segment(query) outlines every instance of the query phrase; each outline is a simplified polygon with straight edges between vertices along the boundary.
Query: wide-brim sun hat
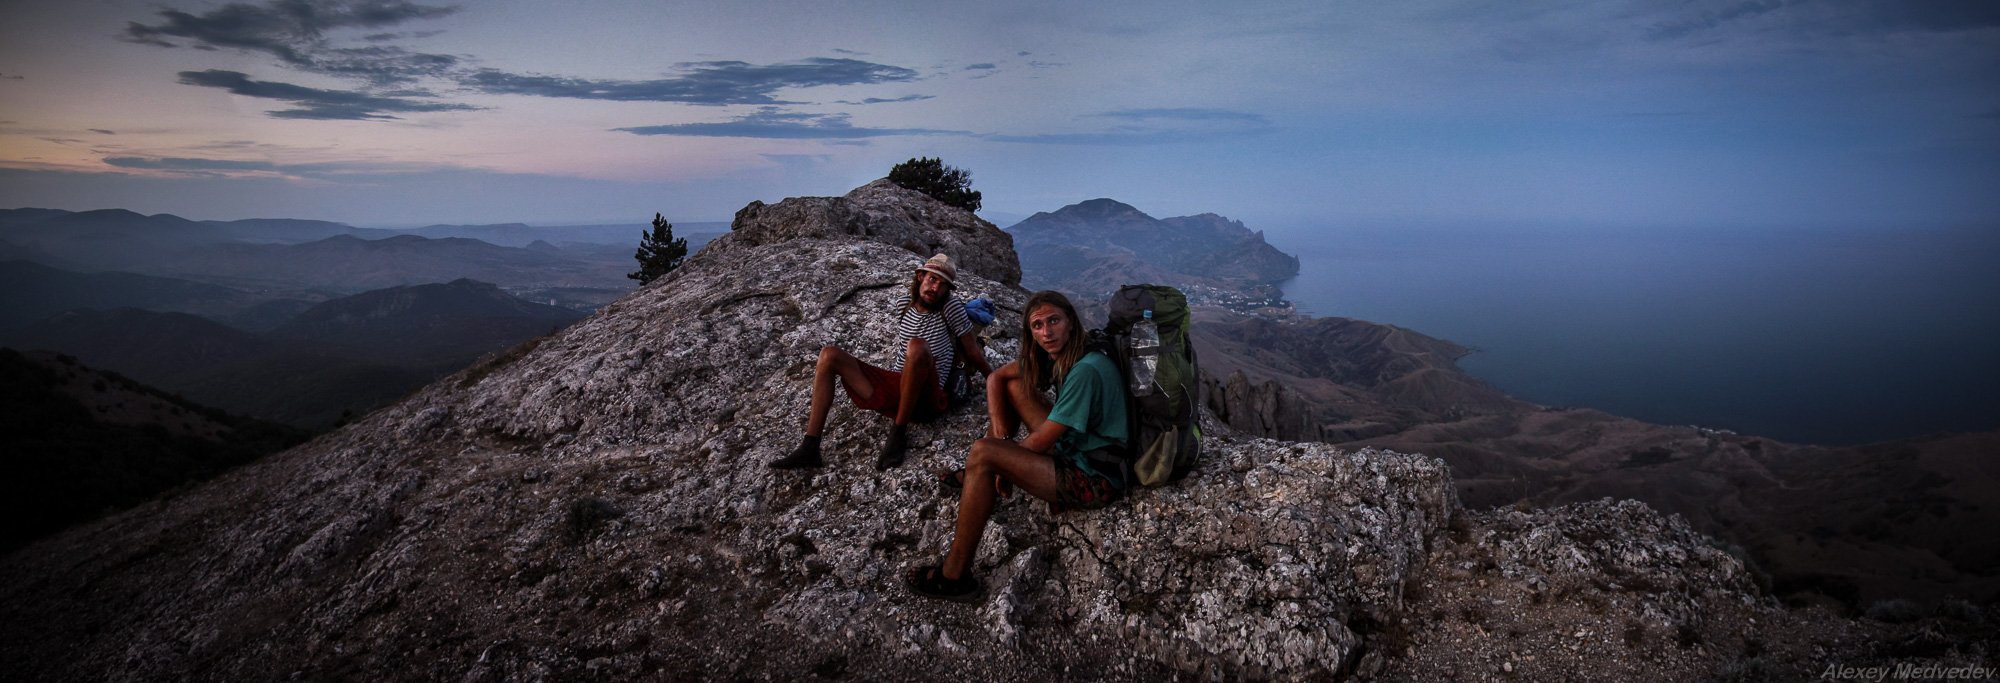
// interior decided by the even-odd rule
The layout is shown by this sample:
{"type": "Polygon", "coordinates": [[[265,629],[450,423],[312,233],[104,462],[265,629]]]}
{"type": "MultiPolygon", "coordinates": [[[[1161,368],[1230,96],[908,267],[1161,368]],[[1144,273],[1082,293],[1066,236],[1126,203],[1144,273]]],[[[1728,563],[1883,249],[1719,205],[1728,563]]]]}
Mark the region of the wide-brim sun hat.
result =
{"type": "Polygon", "coordinates": [[[955,285],[956,269],[948,255],[939,252],[924,262],[917,270],[930,272],[941,276],[949,283],[955,285]]]}

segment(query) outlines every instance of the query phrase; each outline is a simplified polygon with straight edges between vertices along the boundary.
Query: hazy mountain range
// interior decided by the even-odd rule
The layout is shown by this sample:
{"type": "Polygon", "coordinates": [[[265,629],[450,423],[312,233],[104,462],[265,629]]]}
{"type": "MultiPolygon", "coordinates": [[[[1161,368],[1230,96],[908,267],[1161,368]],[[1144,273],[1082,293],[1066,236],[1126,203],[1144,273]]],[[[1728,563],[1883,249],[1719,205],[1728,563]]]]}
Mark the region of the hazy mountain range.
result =
{"type": "Polygon", "coordinates": [[[1036,214],[1008,228],[1020,257],[1025,286],[1031,289],[1052,288],[1093,295],[1107,293],[1126,283],[1148,282],[1187,287],[1199,285],[1228,290],[1241,290],[1280,282],[1298,274],[1299,260],[1266,243],[1262,232],[1250,230],[1240,222],[1211,213],[1158,220],[1129,205],[1109,199],[1095,199],[1036,214]]]}
{"type": "MultiPolygon", "coordinates": [[[[0,344],[18,348],[58,350],[205,404],[247,415],[310,427],[326,427],[343,416],[360,414],[486,354],[553,331],[583,316],[575,310],[523,301],[487,283],[459,279],[450,283],[392,287],[313,304],[262,330],[241,329],[192,313],[134,308],[138,294],[116,290],[87,291],[109,308],[76,308],[25,324],[17,314],[7,319],[15,324],[0,334],[0,344]]],[[[24,280],[72,284],[92,277],[15,262],[0,265],[0,273],[24,280]]],[[[155,281],[135,276],[114,281],[146,285],[155,281]]],[[[213,298],[214,290],[194,289],[213,298]]]]}
{"type": "MultiPolygon", "coordinates": [[[[470,226],[439,225],[409,230],[366,229],[323,221],[271,219],[228,221],[192,221],[168,214],[147,216],[120,209],[73,212],[45,209],[0,210],[0,260],[23,259],[78,273],[112,271],[176,278],[257,291],[269,298],[325,298],[379,288],[471,278],[498,284],[509,292],[586,310],[619,297],[633,285],[624,275],[636,268],[632,255],[648,225],[534,227],[518,224],[470,226]]],[[[692,252],[726,228],[726,224],[694,223],[676,227],[676,236],[688,238],[692,252]]]]}
{"type": "MultiPolygon", "coordinates": [[[[439,225],[407,230],[370,229],[323,221],[283,219],[192,221],[165,214],[148,216],[119,209],[78,212],[44,209],[0,210],[0,345],[58,350],[216,407],[304,426],[321,427],[374,407],[480,356],[549,332],[630,291],[635,249],[646,224],[536,227],[517,224],[471,226],[439,225]]],[[[675,227],[696,251],[727,225],[708,223],[675,227]]]]}

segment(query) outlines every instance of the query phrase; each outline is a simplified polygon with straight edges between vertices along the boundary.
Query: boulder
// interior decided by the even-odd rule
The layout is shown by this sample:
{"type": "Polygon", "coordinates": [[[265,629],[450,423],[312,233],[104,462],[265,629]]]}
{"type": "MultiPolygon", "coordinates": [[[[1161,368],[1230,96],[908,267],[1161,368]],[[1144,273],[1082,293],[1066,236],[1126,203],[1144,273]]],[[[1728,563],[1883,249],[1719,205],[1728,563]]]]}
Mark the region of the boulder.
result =
{"type": "Polygon", "coordinates": [[[737,213],[731,229],[743,245],[762,246],[804,237],[859,237],[900,247],[924,258],[939,252],[951,255],[961,272],[976,273],[992,281],[1011,286],[1020,285],[1021,271],[1012,236],[968,211],[947,205],[918,192],[880,179],[850,191],[846,196],[791,198],[772,206],[754,201],[737,213]]]}

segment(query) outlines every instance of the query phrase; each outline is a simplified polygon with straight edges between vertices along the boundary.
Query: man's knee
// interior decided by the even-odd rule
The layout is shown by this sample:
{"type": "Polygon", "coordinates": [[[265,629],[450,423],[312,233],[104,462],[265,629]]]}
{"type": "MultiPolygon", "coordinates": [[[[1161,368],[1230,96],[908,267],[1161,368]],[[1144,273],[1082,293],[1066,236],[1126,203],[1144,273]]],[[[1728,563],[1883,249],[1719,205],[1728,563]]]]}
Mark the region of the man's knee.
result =
{"type": "Polygon", "coordinates": [[[831,369],[837,365],[847,354],[837,346],[828,345],[822,348],[819,355],[817,363],[817,367],[822,370],[831,369]]]}
{"type": "Polygon", "coordinates": [[[966,466],[967,472],[991,473],[995,467],[1000,444],[1011,442],[991,437],[985,437],[974,442],[967,456],[966,466]]]}
{"type": "Polygon", "coordinates": [[[931,358],[931,354],[927,343],[924,339],[916,337],[912,337],[908,343],[906,351],[906,357],[909,361],[922,360],[927,360],[931,358]]]}

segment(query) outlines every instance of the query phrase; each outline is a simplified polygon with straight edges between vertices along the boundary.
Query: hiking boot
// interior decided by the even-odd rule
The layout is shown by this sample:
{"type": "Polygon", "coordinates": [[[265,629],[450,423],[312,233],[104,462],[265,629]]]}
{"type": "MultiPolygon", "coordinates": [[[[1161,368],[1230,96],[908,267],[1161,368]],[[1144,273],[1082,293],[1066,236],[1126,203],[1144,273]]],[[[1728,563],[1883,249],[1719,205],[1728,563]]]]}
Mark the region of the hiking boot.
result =
{"type": "Polygon", "coordinates": [[[796,469],[821,467],[823,463],[820,451],[820,438],[815,436],[806,436],[795,450],[783,458],[771,462],[767,465],[773,469],[796,469]]]}
{"type": "Polygon", "coordinates": [[[885,470],[902,464],[907,450],[906,426],[898,425],[892,427],[889,437],[878,456],[876,466],[878,470],[885,470]]]}

